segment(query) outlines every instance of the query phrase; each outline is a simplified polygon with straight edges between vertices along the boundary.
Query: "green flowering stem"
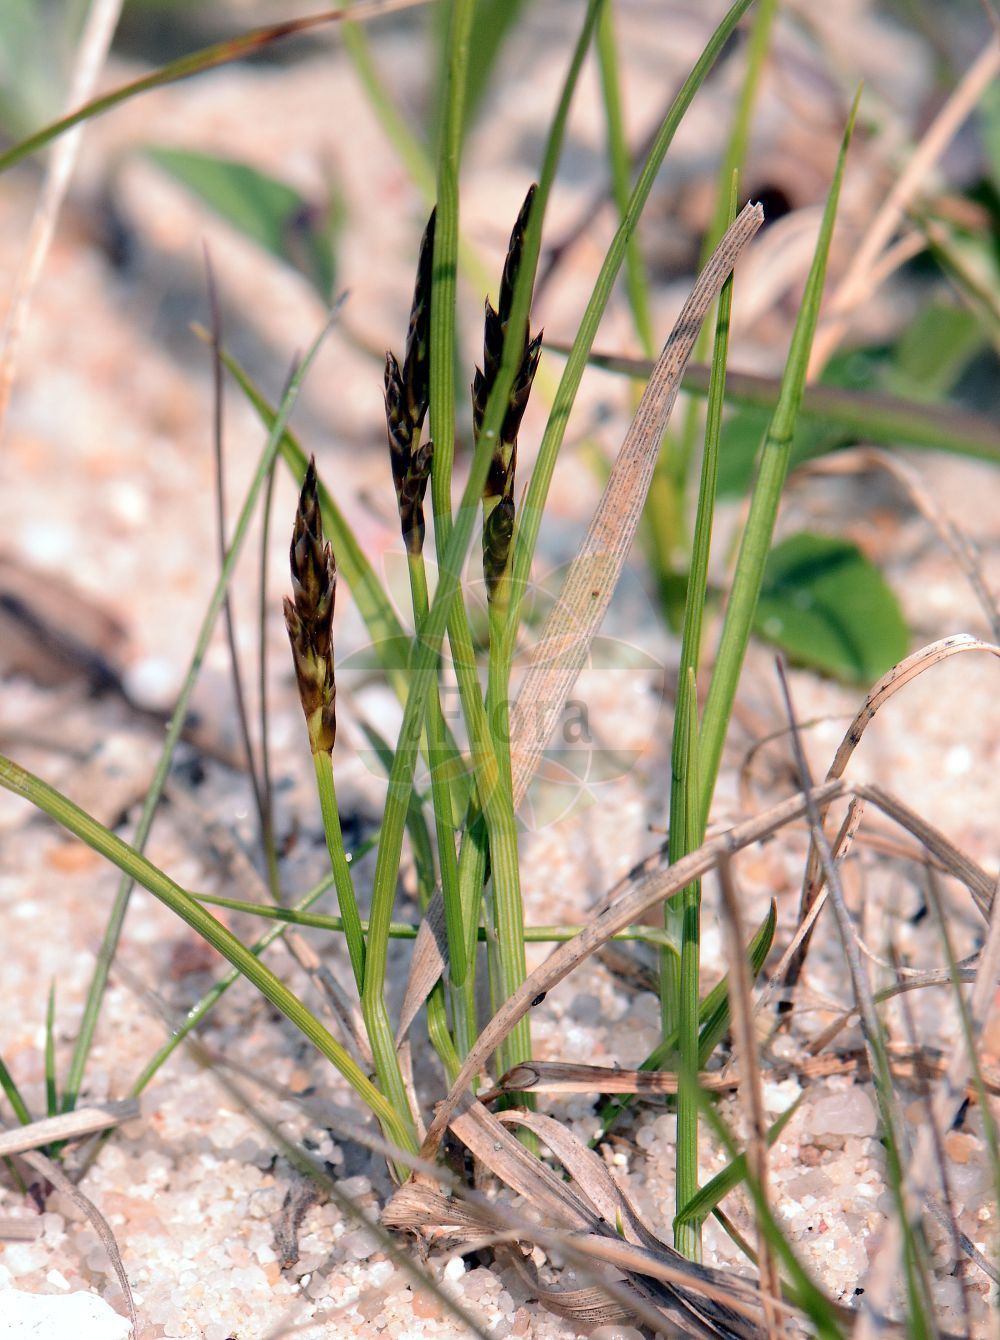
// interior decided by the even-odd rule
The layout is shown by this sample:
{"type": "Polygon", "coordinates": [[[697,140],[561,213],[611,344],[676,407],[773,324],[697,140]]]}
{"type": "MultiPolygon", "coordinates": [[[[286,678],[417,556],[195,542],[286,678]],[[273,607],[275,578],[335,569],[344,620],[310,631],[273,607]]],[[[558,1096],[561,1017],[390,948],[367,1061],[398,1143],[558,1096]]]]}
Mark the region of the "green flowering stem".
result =
{"type": "Polygon", "coordinates": [[[344,844],[335,789],[331,754],[323,750],[312,753],[324,830],[339,906],[352,967],[360,996],[364,985],[365,941],[350,869],[344,844]]]}

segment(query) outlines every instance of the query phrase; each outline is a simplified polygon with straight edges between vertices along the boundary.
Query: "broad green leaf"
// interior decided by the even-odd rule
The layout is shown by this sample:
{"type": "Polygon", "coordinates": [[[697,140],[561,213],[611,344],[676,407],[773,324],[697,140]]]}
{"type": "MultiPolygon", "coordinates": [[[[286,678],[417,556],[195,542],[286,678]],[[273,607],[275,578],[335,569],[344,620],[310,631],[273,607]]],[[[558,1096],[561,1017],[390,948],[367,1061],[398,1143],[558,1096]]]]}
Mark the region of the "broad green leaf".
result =
{"type": "Polygon", "coordinates": [[[246,163],[222,157],[164,147],[153,147],[146,149],[146,156],[236,229],[265,250],[306,277],[327,303],[331,300],[335,276],[334,241],[339,213],[334,205],[316,207],[291,186],[246,163]]]}
{"type": "Polygon", "coordinates": [[[907,654],[910,638],[896,598],[878,571],[853,543],[834,537],[802,532],[779,543],[769,555],[754,623],[759,634],[782,649],[795,661],[851,682],[871,683],[907,654]]]}

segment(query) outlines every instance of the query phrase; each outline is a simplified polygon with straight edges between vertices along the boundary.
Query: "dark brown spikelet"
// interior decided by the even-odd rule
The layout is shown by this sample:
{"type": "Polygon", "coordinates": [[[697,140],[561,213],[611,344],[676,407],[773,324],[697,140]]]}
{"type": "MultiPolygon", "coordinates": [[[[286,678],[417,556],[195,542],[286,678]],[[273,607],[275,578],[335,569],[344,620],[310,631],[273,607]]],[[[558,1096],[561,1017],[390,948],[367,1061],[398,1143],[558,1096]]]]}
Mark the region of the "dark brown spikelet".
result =
{"type": "Polygon", "coordinates": [[[290,551],[290,561],[293,597],[283,600],[284,615],[292,650],[300,698],[307,723],[312,752],[332,751],[336,738],[335,682],[332,642],[332,627],[336,589],[336,568],[331,546],[324,541],[314,458],[310,458],[296,512],[290,551]]]}
{"type": "MultiPolygon", "coordinates": [[[[483,559],[488,596],[492,600],[506,569],[514,527],[515,508],[513,498],[517,453],[517,438],[540,357],[542,333],[533,338],[526,325],[517,371],[509,395],[497,444],[492,457],[482,495],[484,508],[483,559]]],[[[472,390],[474,437],[478,440],[490,395],[498,378],[524,246],[527,223],[536,188],[532,186],[527,193],[511,235],[501,280],[497,309],[487,300],[485,306],[483,367],[476,369],[472,390]]]]}
{"type": "Polygon", "coordinates": [[[483,539],[483,566],[488,598],[491,602],[506,571],[514,530],[515,516],[515,505],[511,496],[504,496],[496,504],[484,522],[483,539]]]}
{"type": "Polygon", "coordinates": [[[435,212],[432,211],[422,239],[402,369],[393,353],[387,351],[385,373],[385,404],[391,463],[403,537],[411,554],[421,553],[424,537],[423,501],[430,472],[433,448],[430,442],[419,444],[419,438],[429,403],[429,323],[435,212]]]}

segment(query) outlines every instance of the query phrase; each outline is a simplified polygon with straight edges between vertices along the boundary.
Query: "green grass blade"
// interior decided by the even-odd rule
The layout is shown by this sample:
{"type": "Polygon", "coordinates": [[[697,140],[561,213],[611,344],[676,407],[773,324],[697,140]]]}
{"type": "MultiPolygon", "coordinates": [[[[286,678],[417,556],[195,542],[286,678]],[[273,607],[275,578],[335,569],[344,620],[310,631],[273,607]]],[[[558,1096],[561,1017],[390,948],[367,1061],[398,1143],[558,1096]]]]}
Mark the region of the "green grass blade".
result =
{"type": "Polygon", "coordinates": [[[414,1148],[409,1132],[386,1100],[337,1041],[275,974],[189,894],[149,861],[135,847],[129,846],[56,790],[0,754],[0,785],[24,798],[123,871],[129,883],[138,882],[174,912],[246,977],[339,1071],[381,1123],[387,1134],[403,1148],[414,1148]]]}
{"type": "MultiPolygon", "coordinates": [[[[485,93],[506,39],[520,16],[526,0],[478,0],[471,34],[468,62],[468,84],[465,103],[463,133],[467,132],[485,93]]],[[[445,21],[445,6],[439,6],[433,21],[438,30],[436,36],[439,47],[437,86],[443,89],[446,83],[445,75],[447,56],[447,25],[445,21]]],[[[428,142],[433,145],[439,142],[444,114],[443,98],[435,107],[428,142]]]]}
{"type": "MultiPolygon", "coordinates": [[[[713,34],[674,101],[656,137],[630,197],[628,207],[605,258],[569,354],[539,451],[519,523],[512,564],[512,595],[508,624],[516,630],[520,619],[520,605],[527,587],[548,491],[573,404],[599,324],[625,255],[628,240],[632,236],[664,157],[682,119],[743,14],[749,9],[754,0],[736,0],[713,34]]],[[[532,217],[525,243],[526,259],[532,242],[532,217]]],[[[510,324],[516,323],[517,300],[510,324]]]]}
{"type": "MultiPolygon", "coordinates": [[[[741,1154],[707,1182],[694,1197],[680,1208],[674,1220],[675,1231],[679,1225],[686,1223],[701,1223],[726,1196],[746,1179],[748,1172],[747,1154],[741,1154]]],[[[768,1147],[773,1145],[801,1104],[805,1095],[801,1095],[783,1112],[769,1128],[767,1134],[768,1147]]]]}
{"type": "Polygon", "coordinates": [[[17,1119],[23,1125],[31,1124],[32,1116],[14,1079],[1,1056],[0,1058],[0,1087],[6,1096],[17,1119]]]}
{"type": "Polygon", "coordinates": [[[336,794],[331,754],[323,750],[312,754],[325,836],[341,916],[343,921],[350,959],[359,995],[363,989],[365,966],[365,942],[350,867],[345,850],[336,794]]]}
{"type": "MultiPolygon", "coordinates": [[[[697,848],[703,839],[705,826],[701,823],[697,749],[690,746],[690,715],[697,712],[695,688],[700,671],[703,618],[708,589],[708,574],[717,485],[721,423],[724,397],[733,278],[730,273],[720,292],[697,514],[685,603],[677,702],[675,711],[669,825],[669,857],[673,862],[697,848]]],[[[680,1014],[674,956],[661,956],[661,1009],[665,1035],[679,1025],[680,1014]]],[[[682,943],[682,923],[689,897],[688,890],[664,904],[664,924],[678,943],[682,943]]],[[[729,204],[731,220],[735,217],[736,184],[734,177],[729,204]]],[[[697,898],[697,889],[692,889],[690,896],[697,898]]]]}
{"type": "MultiPolygon", "coordinates": [[[[450,11],[448,78],[445,121],[439,153],[429,336],[430,434],[434,442],[431,489],[440,577],[435,600],[418,632],[411,661],[411,688],[391,769],[373,884],[365,987],[361,1006],[380,1079],[398,1111],[409,1110],[385,1001],[385,979],[389,934],[403,834],[410,803],[414,769],[429,698],[437,692],[437,670],[443,633],[459,590],[461,569],[471,535],[471,516],[461,519],[452,536],[457,553],[449,546],[450,485],[455,425],[455,311],[458,252],[458,178],[469,38],[474,8],[473,0],[455,0],[450,11]]],[[[488,461],[478,461],[482,474],[488,461]]]]}
{"type": "Polygon", "coordinates": [[[49,1117],[57,1115],[59,1109],[56,1070],[55,1041],[55,980],[50,983],[47,1005],[45,1033],[45,1070],[46,1110],[49,1117]]]}
{"type": "MultiPolygon", "coordinates": [[[[596,45],[601,78],[607,134],[607,148],[614,198],[620,214],[623,218],[628,208],[631,165],[625,134],[612,4],[604,4],[598,24],[596,45]]],[[[625,263],[626,290],[636,331],[645,354],[651,358],[655,356],[655,338],[647,280],[637,239],[634,233],[626,242],[625,263]]]]}
{"type": "MultiPolygon", "coordinates": [[[[324,528],[336,555],[338,573],[348,584],[368,631],[374,651],[392,681],[397,682],[405,699],[405,670],[409,653],[409,638],[399,621],[388,595],[357,541],[352,529],[321,479],[317,478],[317,485],[324,528]]],[[[233,356],[222,350],[222,360],[269,433],[273,428],[278,413],[233,356]]],[[[279,449],[297,484],[301,487],[309,457],[293,433],[285,428],[281,436],[279,449]]]]}
{"type": "MultiPolygon", "coordinates": [[[[809,1315],[816,1329],[816,1334],[826,1340],[845,1340],[837,1309],[816,1284],[799,1261],[776,1220],[764,1194],[756,1180],[747,1168],[745,1180],[760,1223],[766,1233],[772,1249],[781,1260],[790,1281],[790,1295],[793,1301],[809,1315]]],[[[737,1160],[740,1156],[734,1139],[716,1109],[714,1096],[701,1091],[702,1115],[732,1160],[737,1160]]]]}
{"type": "Polygon", "coordinates": [[[70,128],[104,113],[121,103],[141,94],[253,55],[275,42],[343,18],[347,11],[335,8],[318,14],[271,25],[210,46],[180,58],[147,75],[123,85],[90,101],[74,111],[42,128],[0,155],[0,173],[37,152],[70,128]]]}
{"type": "Polygon", "coordinates": [[[701,811],[703,823],[707,820],[732,708],[748,642],[787,471],[789,455],[822,295],[826,268],[847,153],[860,98],[860,89],[850,112],[814,255],[793,336],[777,405],[761,449],[760,464],[737,562],[717,655],[702,720],[700,752],[702,794],[701,811]]]}
{"type": "MultiPolygon", "coordinates": [[[[705,997],[699,1008],[699,1036],[698,1069],[703,1069],[729,1025],[728,977],[724,977],[705,997]]],[[[767,914],[748,946],[748,954],[753,975],[759,974],[770,951],[777,925],[777,905],[772,901],[767,914]]],[[[677,1054],[679,1039],[677,1031],[663,1039],[639,1067],[644,1070],[657,1070],[670,1063],[677,1054]]],[[[603,1139],[620,1114],[635,1100],[633,1095],[617,1095],[606,1104],[600,1114],[601,1127],[591,1143],[596,1143],[603,1139]]],[[[676,954],[676,948],[668,946],[676,954]]]]}
{"type": "MultiPolygon", "coordinates": [[[[708,587],[708,570],[715,505],[733,284],[731,273],[723,285],[719,299],[695,532],[685,598],[679,684],[674,723],[668,849],[671,862],[675,862],[702,844],[705,827],[701,813],[697,705],[697,680],[700,669],[703,618],[708,587]]],[[[697,1076],[700,1065],[700,930],[701,882],[697,880],[664,905],[664,928],[679,945],[679,956],[661,950],[661,1014],[665,1038],[677,1030],[680,1081],[677,1099],[676,1201],[678,1209],[697,1195],[699,1130],[697,1076]]],[[[675,1222],[674,1239],[676,1249],[694,1261],[701,1258],[701,1220],[675,1222]]],[[[737,211],[737,178],[733,173],[724,225],[733,223],[737,211]]],[[[682,484],[673,492],[676,499],[683,490],[682,484]]]]}
{"type": "Polygon", "coordinates": [[[436,214],[429,338],[430,350],[430,413],[429,432],[434,444],[431,486],[438,560],[440,564],[450,531],[452,470],[454,454],[456,401],[455,383],[457,274],[459,242],[459,166],[462,147],[470,40],[475,8],[474,0],[454,0],[450,8],[445,62],[444,111],[438,157],[436,188],[436,214]]]}
{"type": "MultiPolygon", "coordinates": [[[[695,881],[685,887],[673,901],[680,904],[680,950],[676,1000],[661,1000],[664,1020],[676,1019],[679,1083],[677,1099],[676,1190],[677,1206],[687,1203],[698,1191],[698,1084],[701,881],[695,881]]],[[[698,753],[697,693],[694,667],[689,665],[684,672],[684,691],[679,695],[675,725],[675,759],[677,767],[672,783],[685,797],[680,809],[682,826],[677,838],[681,857],[696,849],[701,840],[697,803],[698,753]]],[[[674,1246],[691,1260],[701,1260],[701,1226],[696,1223],[684,1223],[676,1230],[674,1246]]],[[[673,956],[664,953],[662,961],[673,967],[673,956]]],[[[672,986],[673,972],[664,975],[672,986]]],[[[666,923],[673,921],[668,912],[666,923]]]]}
{"type": "MultiPolygon", "coordinates": [[[[187,714],[193,689],[199,673],[261,490],[273,464],[286,424],[308,371],[333,320],[332,315],[322,328],[290,382],[268,437],[235,527],[230,547],[216,583],[197,638],[194,652],[166,733],[163,749],[148,792],[136,831],[135,846],[141,852],[149,834],[187,714]]],[[[63,1096],[63,1110],[72,1111],[79,1093],[111,966],[118,944],[132,886],[127,876],[121,881],[100,948],[79,1028],[63,1096]]]]}
{"type": "MultiPolygon", "coordinates": [[[[1000,431],[989,418],[951,406],[930,406],[880,393],[822,384],[805,386],[797,420],[805,427],[820,425],[841,429],[824,451],[858,440],[887,445],[903,444],[929,449],[946,451],[995,462],[1000,461],[1000,431]]],[[[730,405],[773,412],[781,389],[780,379],[728,370],[726,398],[730,405]]],[[[625,376],[647,380],[653,365],[650,360],[596,353],[587,359],[595,367],[625,376]]],[[[682,389],[696,395],[707,395],[711,370],[702,364],[689,364],[682,379],[682,389]]],[[[569,352],[568,346],[545,342],[544,349],[564,354],[569,352]]]]}

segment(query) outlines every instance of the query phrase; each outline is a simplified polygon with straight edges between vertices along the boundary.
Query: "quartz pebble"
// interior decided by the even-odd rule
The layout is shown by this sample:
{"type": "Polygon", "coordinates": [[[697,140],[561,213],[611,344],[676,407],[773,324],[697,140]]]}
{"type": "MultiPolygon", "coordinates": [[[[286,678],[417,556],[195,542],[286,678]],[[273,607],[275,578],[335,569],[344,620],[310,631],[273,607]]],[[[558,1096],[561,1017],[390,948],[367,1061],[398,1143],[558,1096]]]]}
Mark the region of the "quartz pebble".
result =
{"type": "Polygon", "coordinates": [[[813,1103],[805,1119],[813,1135],[860,1136],[874,1136],[878,1127],[878,1116],[872,1099],[865,1089],[853,1085],[845,1091],[828,1094],[813,1103]]]}
{"type": "Polygon", "coordinates": [[[105,1301],[95,1294],[87,1292],[53,1295],[36,1294],[9,1289],[0,1292],[0,1311],[3,1315],[3,1340],[45,1340],[49,1337],[72,1336],[74,1340],[127,1340],[130,1330],[130,1322],[114,1311],[105,1301]]]}

